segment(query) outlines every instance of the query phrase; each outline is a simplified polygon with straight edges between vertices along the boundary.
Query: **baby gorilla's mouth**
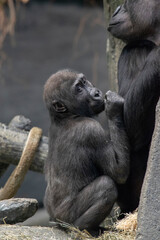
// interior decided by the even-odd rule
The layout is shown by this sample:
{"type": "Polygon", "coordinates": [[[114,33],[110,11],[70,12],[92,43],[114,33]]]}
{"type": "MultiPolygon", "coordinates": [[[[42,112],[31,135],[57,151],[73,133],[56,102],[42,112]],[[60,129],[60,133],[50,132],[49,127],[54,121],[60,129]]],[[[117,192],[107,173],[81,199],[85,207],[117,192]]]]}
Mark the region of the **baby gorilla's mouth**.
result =
{"type": "Polygon", "coordinates": [[[95,114],[98,114],[102,112],[103,110],[104,112],[105,106],[105,101],[103,98],[102,100],[96,101],[95,100],[95,104],[93,106],[93,110],[95,114]]]}

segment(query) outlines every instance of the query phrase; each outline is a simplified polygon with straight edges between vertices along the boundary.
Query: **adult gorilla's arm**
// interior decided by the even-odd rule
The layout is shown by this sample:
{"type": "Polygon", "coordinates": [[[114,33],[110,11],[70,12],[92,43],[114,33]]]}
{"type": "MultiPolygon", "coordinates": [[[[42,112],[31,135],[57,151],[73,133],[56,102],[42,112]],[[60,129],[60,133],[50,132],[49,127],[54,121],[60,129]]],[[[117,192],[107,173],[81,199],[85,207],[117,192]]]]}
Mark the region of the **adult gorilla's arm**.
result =
{"type": "Polygon", "coordinates": [[[160,49],[159,47],[155,47],[155,49],[147,56],[146,63],[143,68],[139,73],[131,84],[129,90],[125,96],[124,109],[124,120],[127,132],[130,137],[130,141],[131,143],[132,149],[137,150],[148,144],[151,140],[153,129],[154,126],[151,125],[152,120],[149,119],[155,119],[155,108],[160,95],[160,49]]]}

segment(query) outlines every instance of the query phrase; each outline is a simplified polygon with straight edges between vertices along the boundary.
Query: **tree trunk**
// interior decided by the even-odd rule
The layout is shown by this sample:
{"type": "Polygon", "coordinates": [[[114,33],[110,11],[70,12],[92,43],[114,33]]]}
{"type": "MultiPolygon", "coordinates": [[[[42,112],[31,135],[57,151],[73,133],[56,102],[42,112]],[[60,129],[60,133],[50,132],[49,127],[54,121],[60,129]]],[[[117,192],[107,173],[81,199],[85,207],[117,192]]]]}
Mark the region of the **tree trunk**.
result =
{"type": "MultiPolygon", "coordinates": [[[[107,61],[108,77],[108,81],[109,89],[113,90],[113,91],[117,90],[117,65],[120,54],[124,44],[122,41],[115,38],[108,33],[107,43],[106,45],[107,61]]],[[[104,4],[104,10],[106,21],[106,25],[108,28],[109,21],[113,13],[119,5],[123,3],[125,1],[121,0],[115,0],[117,1],[109,0],[103,0],[104,4]]]]}

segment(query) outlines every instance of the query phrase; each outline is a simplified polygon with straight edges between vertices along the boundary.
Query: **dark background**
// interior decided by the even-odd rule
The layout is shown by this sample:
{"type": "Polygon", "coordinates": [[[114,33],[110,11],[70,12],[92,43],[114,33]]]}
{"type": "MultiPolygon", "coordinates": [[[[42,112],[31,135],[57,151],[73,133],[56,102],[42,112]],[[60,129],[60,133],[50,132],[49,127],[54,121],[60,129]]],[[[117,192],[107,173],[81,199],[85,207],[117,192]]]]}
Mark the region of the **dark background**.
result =
{"type": "MultiPolygon", "coordinates": [[[[106,28],[104,18],[102,1],[33,1],[28,4],[20,6],[17,11],[17,20],[14,38],[8,36],[4,44],[2,55],[3,59],[0,70],[0,101],[1,105],[0,118],[0,122],[8,124],[15,115],[23,115],[31,120],[33,126],[37,126],[43,129],[43,134],[47,135],[49,124],[48,113],[43,102],[43,87],[45,82],[52,73],[64,68],[70,68],[84,73],[88,79],[105,93],[107,90],[107,73],[106,50],[106,28]]],[[[21,188],[18,192],[17,196],[22,197],[30,197],[37,198],[41,205],[42,205],[45,188],[44,176],[41,174],[29,172],[25,178],[24,182],[21,188]]],[[[0,187],[3,186],[13,168],[10,167],[6,174],[1,180],[0,187]]],[[[105,126],[103,115],[100,120],[105,126]]]]}

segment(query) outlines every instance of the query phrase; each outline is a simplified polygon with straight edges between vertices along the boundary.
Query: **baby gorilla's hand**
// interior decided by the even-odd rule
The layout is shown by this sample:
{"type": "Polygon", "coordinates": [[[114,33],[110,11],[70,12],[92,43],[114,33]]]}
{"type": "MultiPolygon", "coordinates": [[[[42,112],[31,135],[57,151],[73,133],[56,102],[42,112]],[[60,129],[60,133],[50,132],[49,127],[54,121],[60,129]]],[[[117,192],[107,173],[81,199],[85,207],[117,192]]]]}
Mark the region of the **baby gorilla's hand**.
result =
{"type": "Polygon", "coordinates": [[[105,106],[106,115],[107,114],[109,118],[115,117],[116,116],[123,112],[124,99],[115,92],[109,91],[105,94],[106,103],[105,106]]]}

